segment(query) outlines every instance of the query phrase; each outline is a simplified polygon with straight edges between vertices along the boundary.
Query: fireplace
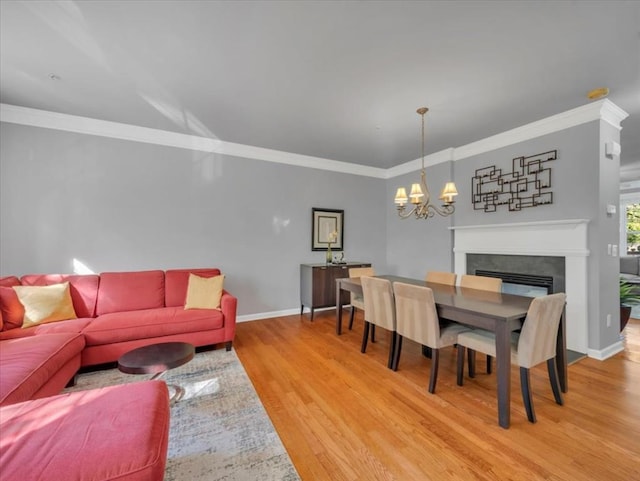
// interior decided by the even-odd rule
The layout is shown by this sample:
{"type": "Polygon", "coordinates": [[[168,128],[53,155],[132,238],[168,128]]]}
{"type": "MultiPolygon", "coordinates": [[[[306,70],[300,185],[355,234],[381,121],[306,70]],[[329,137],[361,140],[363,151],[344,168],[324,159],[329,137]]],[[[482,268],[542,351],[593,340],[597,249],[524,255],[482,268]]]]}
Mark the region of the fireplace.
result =
{"type": "Polygon", "coordinates": [[[459,277],[464,274],[476,274],[478,270],[496,273],[551,277],[549,293],[563,292],[567,293],[566,321],[567,348],[584,354],[588,351],[587,264],[589,253],[587,246],[587,230],[588,220],[575,219],[571,220],[543,221],[520,223],[466,226],[454,226],[454,269],[459,277]]]}
{"type": "Polygon", "coordinates": [[[524,274],[476,269],[474,275],[481,276],[499,278],[503,281],[502,288],[502,293],[512,294],[530,297],[538,297],[547,295],[553,293],[553,276],[524,274]]]}

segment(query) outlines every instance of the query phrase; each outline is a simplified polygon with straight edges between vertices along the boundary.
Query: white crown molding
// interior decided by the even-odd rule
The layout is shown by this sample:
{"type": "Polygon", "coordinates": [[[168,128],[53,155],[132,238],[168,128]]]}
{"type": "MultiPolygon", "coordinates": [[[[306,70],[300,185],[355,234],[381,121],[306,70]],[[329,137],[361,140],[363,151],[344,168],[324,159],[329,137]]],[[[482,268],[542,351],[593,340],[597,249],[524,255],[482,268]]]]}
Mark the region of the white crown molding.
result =
{"type": "MultiPolygon", "coordinates": [[[[416,171],[421,168],[421,159],[416,159],[388,169],[378,168],[338,161],[227,142],[221,140],[102,120],[64,114],[0,103],[0,121],[85,134],[221,154],[343,173],[384,179],[388,179],[416,171]]],[[[607,99],[604,99],[459,147],[446,149],[425,157],[425,167],[448,161],[456,161],[473,156],[600,119],[619,129],[621,121],[629,116],[626,112],[607,99]]]]}
{"type": "MultiPolygon", "coordinates": [[[[604,99],[575,108],[501,133],[469,144],[433,154],[433,156],[437,156],[444,152],[450,152],[450,157],[441,161],[449,160],[456,161],[525,141],[580,125],[591,121],[604,120],[616,128],[621,129],[620,122],[630,115],[607,99],[604,99]]],[[[388,170],[388,179],[412,171],[418,170],[415,166],[416,161],[411,161],[388,170]]]]}
{"type": "Polygon", "coordinates": [[[6,104],[0,104],[0,121],[5,122],[111,138],[206,152],[216,153],[235,157],[246,158],[356,175],[386,179],[386,169],[377,168],[333,160],[285,152],[235,143],[227,142],[221,140],[102,120],[34,109],[6,104]]]}

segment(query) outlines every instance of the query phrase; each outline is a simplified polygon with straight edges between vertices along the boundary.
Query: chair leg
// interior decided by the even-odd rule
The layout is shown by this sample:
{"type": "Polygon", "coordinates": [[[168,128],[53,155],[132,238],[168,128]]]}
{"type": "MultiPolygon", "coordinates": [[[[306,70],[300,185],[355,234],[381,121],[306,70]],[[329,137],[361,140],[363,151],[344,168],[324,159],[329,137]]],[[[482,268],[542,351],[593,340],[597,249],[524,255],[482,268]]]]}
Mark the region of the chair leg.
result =
{"type": "Polygon", "coordinates": [[[532,395],[530,387],[530,373],[529,369],[524,367],[520,367],[520,373],[521,389],[528,420],[532,423],[536,423],[536,418],[534,410],[533,403],[532,395]]]}
{"type": "Polygon", "coordinates": [[[468,354],[468,365],[469,377],[474,379],[475,375],[475,351],[469,348],[467,348],[468,354]]]}
{"type": "Polygon", "coordinates": [[[375,339],[375,334],[376,326],[375,324],[371,324],[371,341],[372,343],[376,342],[375,339]]]}
{"type": "Polygon", "coordinates": [[[403,338],[400,334],[399,336],[398,334],[395,349],[394,357],[393,359],[392,370],[397,371],[398,369],[400,355],[401,353],[403,338]]]}
{"type": "Polygon", "coordinates": [[[351,330],[352,330],[353,322],[354,321],[355,307],[351,305],[351,309],[349,323],[348,329],[351,330]]]}
{"type": "Polygon", "coordinates": [[[489,355],[487,355],[486,358],[486,370],[487,374],[491,374],[492,372],[492,357],[489,355]]]}
{"type": "Polygon", "coordinates": [[[547,364],[549,375],[551,385],[556,403],[560,405],[564,404],[560,386],[559,379],[555,357],[547,360],[547,364]]]}
{"type": "Polygon", "coordinates": [[[429,387],[429,392],[434,395],[437,381],[437,377],[439,364],[439,349],[433,348],[432,350],[431,369],[429,387]]]}
{"type": "Polygon", "coordinates": [[[394,360],[396,349],[398,336],[396,331],[393,331],[392,333],[390,346],[389,349],[388,363],[387,366],[390,369],[396,370],[397,369],[393,369],[394,365],[394,360]]]}
{"type": "Polygon", "coordinates": [[[368,321],[365,321],[364,326],[364,330],[361,349],[361,352],[364,353],[366,352],[367,343],[369,334],[370,324],[368,321]]]}
{"type": "Polygon", "coordinates": [[[458,344],[457,347],[457,386],[463,386],[463,377],[464,365],[465,347],[458,344]]]}

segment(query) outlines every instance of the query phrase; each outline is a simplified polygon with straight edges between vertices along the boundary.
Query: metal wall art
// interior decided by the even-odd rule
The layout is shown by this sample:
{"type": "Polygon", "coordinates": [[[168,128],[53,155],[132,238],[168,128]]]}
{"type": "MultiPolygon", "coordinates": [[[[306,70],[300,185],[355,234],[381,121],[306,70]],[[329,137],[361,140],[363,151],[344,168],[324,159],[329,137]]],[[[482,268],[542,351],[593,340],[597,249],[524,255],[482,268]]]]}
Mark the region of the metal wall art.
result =
{"type": "Polygon", "coordinates": [[[552,204],[553,194],[551,190],[551,168],[543,164],[557,159],[557,149],[526,157],[520,157],[512,159],[512,171],[503,174],[501,169],[492,166],[475,170],[475,175],[472,179],[472,202],[475,210],[483,210],[487,212],[496,212],[498,205],[508,205],[508,211],[519,211],[524,208],[533,207],[546,204],[552,204]]]}

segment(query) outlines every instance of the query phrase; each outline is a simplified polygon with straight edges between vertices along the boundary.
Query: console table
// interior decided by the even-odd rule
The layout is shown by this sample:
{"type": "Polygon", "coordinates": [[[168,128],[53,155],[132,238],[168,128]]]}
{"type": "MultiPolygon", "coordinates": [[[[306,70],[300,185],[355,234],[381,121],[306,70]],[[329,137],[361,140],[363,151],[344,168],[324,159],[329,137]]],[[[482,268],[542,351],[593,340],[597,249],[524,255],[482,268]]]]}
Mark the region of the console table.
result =
{"type": "MultiPolygon", "coordinates": [[[[300,284],[301,314],[303,314],[305,306],[310,308],[311,312],[311,320],[313,320],[314,312],[315,308],[336,307],[336,279],[349,277],[349,268],[370,267],[371,263],[353,262],[348,262],[343,264],[300,264],[300,284]]],[[[341,304],[350,304],[350,296],[348,292],[344,292],[341,297],[341,304]]]]}

